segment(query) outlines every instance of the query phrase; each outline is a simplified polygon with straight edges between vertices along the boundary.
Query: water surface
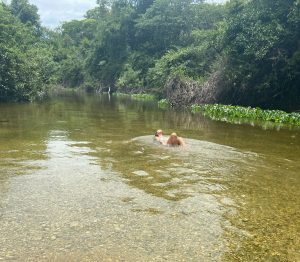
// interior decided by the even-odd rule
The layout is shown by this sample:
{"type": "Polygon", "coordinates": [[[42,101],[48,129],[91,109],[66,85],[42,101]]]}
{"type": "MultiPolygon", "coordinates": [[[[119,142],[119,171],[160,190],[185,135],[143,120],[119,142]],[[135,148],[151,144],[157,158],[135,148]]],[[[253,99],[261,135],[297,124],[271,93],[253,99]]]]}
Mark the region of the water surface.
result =
{"type": "Polygon", "coordinates": [[[132,101],[128,99],[104,96],[66,95],[43,103],[23,104],[0,104],[0,260],[25,261],[271,261],[300,261],[300,160],[300,131],[296,129],[267,130],[247,125],[234,125],[210,120],[190,113],[157,109],[156,103],[132,101]],[[167,134],[175,131],[186,139],[187,146],[183,148],[171,148],[153,144],[152,135],[157,128],[162,128],[167,134]]]}

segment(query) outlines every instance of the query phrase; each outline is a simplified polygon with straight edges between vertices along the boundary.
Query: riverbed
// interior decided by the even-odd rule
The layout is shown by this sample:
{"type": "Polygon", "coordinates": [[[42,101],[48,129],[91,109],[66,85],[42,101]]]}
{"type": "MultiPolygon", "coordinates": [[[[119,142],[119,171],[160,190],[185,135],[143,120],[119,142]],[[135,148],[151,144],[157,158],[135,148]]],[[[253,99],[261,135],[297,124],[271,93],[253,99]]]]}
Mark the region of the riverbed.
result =
{"type": "Polygon", "coordinates": [[[300,261],[300,130],[289,128],[265,128],[243,124],[238,125],[208,119],[199,114],[158,108],[156,102],[134,101],[129,98],[104,95],[64,94],[39,103],[21,104],[0,104],[0,261],[300,261]],[[159,128],[164,130],[165,136],[175,131],[186,140],[186,147],[171,148],[153,143],[153,133],[159,128]]]}

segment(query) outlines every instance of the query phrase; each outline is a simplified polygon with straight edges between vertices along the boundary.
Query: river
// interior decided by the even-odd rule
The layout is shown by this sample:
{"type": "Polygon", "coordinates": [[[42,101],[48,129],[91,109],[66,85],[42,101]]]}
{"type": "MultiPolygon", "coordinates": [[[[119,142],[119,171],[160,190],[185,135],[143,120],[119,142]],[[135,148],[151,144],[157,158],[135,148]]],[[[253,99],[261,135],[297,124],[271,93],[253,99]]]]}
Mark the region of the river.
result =
{"type": "Polygon", "coordinates": [[[194,115],[186,111],[162,110],[153,102],[132,101],[128,98],[100,95],[64,94],[41,103],[21,104],[0,104],[0,261],[300,261],[300,129],[270,129],[244,124],[236,125],[208,119],[198,114],[194,115]],[[184,138],[187,144],[184,148],[173,148],[157,145],[152,142],[154,131],[160,128],[167,134],[175,131],[184,138]]]}

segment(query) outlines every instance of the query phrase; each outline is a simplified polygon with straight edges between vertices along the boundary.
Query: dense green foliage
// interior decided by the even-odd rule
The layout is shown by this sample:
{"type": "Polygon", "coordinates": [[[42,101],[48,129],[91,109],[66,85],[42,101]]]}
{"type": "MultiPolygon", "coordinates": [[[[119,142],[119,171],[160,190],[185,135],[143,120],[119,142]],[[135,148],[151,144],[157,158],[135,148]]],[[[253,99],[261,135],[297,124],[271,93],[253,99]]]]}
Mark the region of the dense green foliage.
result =
{"type": "Polygon", "coordinates": [[[256,108],[236,106],[216,104],[212,105],[208,104],[202,105],[197,105],[195,104],[191,106],[192,112],[203,112],[205,115],[215,119],[224,119],[228,121],[236,119],[242,119],[242,118],[251,120],[270,121],[276,123],[294,125],[300,126],[300,113],[287,113],[283,111],[277,110],[263,110],[260,108],[256,108]]]}
{"type": "Polygon", "coordinates": [[[282,107],[288,109],[299,108],[300,102],[300,47],[299,43],[300,35],[300,5],[299,1],[291,0],[281,0],[237,1],[231,1],[229,8],[230,11],[224,36],[224,46],[227,48],[225,54],[227,59],[225,71],[227,86],[225,103],[228,101],[237,104],[249,105],[277,108],[282,107]]]}
{"type": "Polygon", "coordinates": [[[46,30],[42,36],[37,12],[36,14],[37,9],[28,4],[25,0],[19,2],[24,8],[16,4],[18,1],[11,1],[12,9],[3,4],[0,4],[0,101],[28,101],[42,94],[43,86],[55,80],[55,71],[57,66],[53,60],[52,48],[46,39],[46,30]],[[19,16],[14,16],[15,11],[19,16]],[[22,11],[17,11],[19,7],[22,11]]]}
{"type": "Polygon", "coordinates": [[[199,91],[217,72],[220,79],[211,87],[215,100],[225,103],[259,106],[273,108],[298,109],[300,104],[299,81],[299,2],[295,0],[278,0],[272,1],[266,0],[254,1],[232,0],[224,5],[214,5],[199,1],[184,0],[128,1],[123,0],[109,1],[101,0],[96,8],[88,12],[85,20],[66,23],[62,26],[61,39],[67,55],[62,62],[64,70],[61,78],[66,85],[78,86],[87,82],[99,87],[107,86],[116,87],[122,92],[130,90],[151,93],[164,97],[166,81],[174,76],[199,82],[199,91]]]}
{"type": "MultiPolygon", "coordinates": [[[[36,7],[29,4],[27,0],[13,0],[9,6],[1,4],[0,15],[0,57],[1,61],[0,100],[28,100],[35,96],[45,84],[54,83],[69,87],[84,87],[88,90],[102,90],[109,87],[120,92],[151,93],[161,98],[167,95],[167,83],[176,78],[197,83],[199,89],[192,92],[188,101],[207,102],[291,110],[299,110],[300,100],[300,4],[298,0],[232,0],[222,4],[209,4],[201,0],[98,0],[95,8],[87,12],[84,19],[67,22],[53,32],[41,27],[36,7]]],[[[187,85],[178,87],[184,89],[187,85]]]]}
{"type": "Polygon", "coordinates": [[[40,19],[38,13],[38,8],[34,5],[28,4],[30,3],[26,0],[12,0],[10,5],[10,9],[13,15],[19,19],[23,24],[28,24],[34,27],[38,30],[41,27],[39,19],[40,19]]]}

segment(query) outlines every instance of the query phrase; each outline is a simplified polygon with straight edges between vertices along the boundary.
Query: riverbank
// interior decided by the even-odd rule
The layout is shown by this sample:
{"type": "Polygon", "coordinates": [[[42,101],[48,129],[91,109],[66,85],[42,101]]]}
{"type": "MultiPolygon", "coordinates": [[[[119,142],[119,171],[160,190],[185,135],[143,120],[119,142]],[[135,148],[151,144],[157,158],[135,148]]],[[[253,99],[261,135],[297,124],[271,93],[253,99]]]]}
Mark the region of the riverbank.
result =
{"type": "MultiPolygon", "coordinates": [[[[191,112],[196,113],[200,113],[214,120],[223,121],[233,123],[246,123],[253,124],[253,121],[264,123],[271,123],[279,125],[296,126],[300,126],[300,113],[295,112],[289,113],[279,110],[264,110],[260,108],[256,108],[248,107],[227,105],[217,104],[194,104],[191,106],[187,107],[191,112]]],[[[117,93],[114,95],[121,96],[127,96],[137,100],[156,100],[155,96],[147,94],[127,94],[117,93]]],[[[160,108],[172,108],[171,103],[166,99],[162,99],[157,102],[160,108]]]]}

